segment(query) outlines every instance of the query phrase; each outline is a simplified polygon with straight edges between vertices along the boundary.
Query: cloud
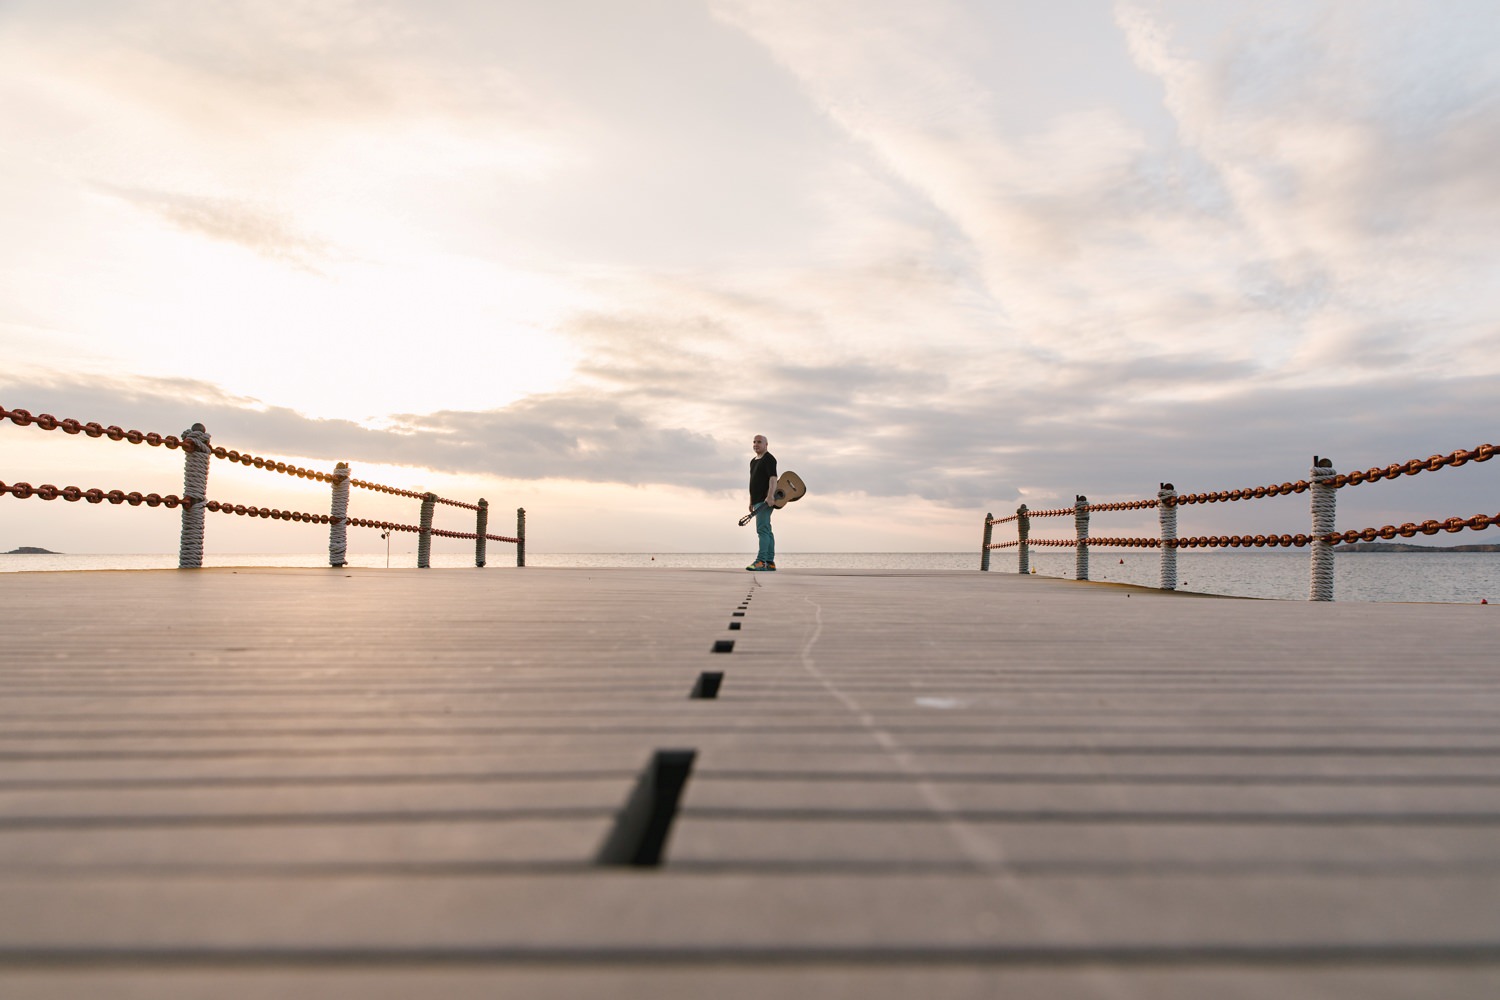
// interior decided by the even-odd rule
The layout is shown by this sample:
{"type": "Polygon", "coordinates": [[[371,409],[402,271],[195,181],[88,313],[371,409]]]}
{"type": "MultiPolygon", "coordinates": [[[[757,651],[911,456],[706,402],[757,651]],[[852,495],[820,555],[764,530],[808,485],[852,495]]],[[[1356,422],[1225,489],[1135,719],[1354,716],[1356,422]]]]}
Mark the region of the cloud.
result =
{"type": "Polygon", "coordinates": [[[336,258],[335,249],[325,241],[300,233],[282,214],[251,205],[245,199],[192,195],[177,192],[145,190],[100,183],[95,185],[95,190],[152,214],[180,231],[243,247],[270,260],[287,264],[315,274],[320,273],[320,265],[336,258]]]}
{"type": "MultiPolygon", "coordinates": [[[[989,86],[976,8],[957,4],[860,6],[859,26],[846,32],[847,10],[725,1],[719,13],[767,47],[828,117],[874,152],[896,181],[925,198],[972,248],[967,260],[1019,347],[1042,341],[1053,360],[1067,366],[1182,350],[1216,353],[1229,365],[1253,359],[1271,380],[1338,382],[1375,376],[1389,363],[1434,373],[1451,367],[1455,355],[1440,348],[1455,286],[1487,284],[1496,182],[1487,155],[1500,122],[1486,46],[1468,40],[1462,16],[1436,17],[1413,5],[1394,5],[1389,25],[1373,29],[1347,5],[1285,5],[1245,16],[1227,48],[1189,35],[1190,6],[1117,4],[1118,48],[1162,88],[1175,133],[1158,128],[1154,109],[1097,92],[1093,106],[1056,110],[1035,127],[1017,128],[999,111],[1007,97],[989,86]],[[1351,366],[1308,367],[1351,339],[1381,347],[1351,366]],[[1394,323],[1428,331],[1399,357],[1385,335],[1394,323]]],[[[1493,294],[1477,292],[1478,310],[1496,305],[1493,294]]],[[[1032,101],[1044,108],[1053,97],[1037,92],[1032,101]]]]}
{"type": "MultiPolygon", "coordinates": [[[[1430,331],[1450,319],[1457,289],[1479,311],[1493,310],[1495,296],[1473,292],[1489,272],[1500,187],[1489,167],[1500,139],[1500,74],[1490,57],[1491,41],[1456,9],[1439,16],[1417,4],[1385,4],[1379,16],[1349,4],[1272,5],[1245,17],[1239,29],[1212,46],[1197,45],[1160,7],[1119,2],[1117,19],[1139,67],[1160,80],[1181,141],[1211,170],[1215,183],[1228,195],[1237,249],[1237,282],[1249,306],[1281,315],[1299,348],[1284,355],[1296,375],[1352,338],[1385,344],[1393,323],[1430,331]],[[1367,326],[1367,337],[1350,331],[1367,326]]],[[[1411,341],[1404,358],[1387,353],[1382,360],[1429,372],[1450,366],[1452,354],[1428,351],[1427,335],[1411,341]]],[[[1382,365],[1355,364],[1372,373],[1382,365]]]]}
{"type": "Polygon", "coordinates": [[[101,84],[111,88],[122,105],[134,105],[228,133],[273,120],[281,124],[297,119],[341,126],[414,113],[453,117],[521,117],[541,126],[538,99],[496,65],[476,66],[455,57],[473,44],[474,18],[430,16],[433,4],[361,3],[354,0],[266,5],[225,0],[124,0],[102,8],[96,3],[13,0],[7,13],[27,45],[16,53],[23,66],[69,65],[79,92],[101,84]]]}

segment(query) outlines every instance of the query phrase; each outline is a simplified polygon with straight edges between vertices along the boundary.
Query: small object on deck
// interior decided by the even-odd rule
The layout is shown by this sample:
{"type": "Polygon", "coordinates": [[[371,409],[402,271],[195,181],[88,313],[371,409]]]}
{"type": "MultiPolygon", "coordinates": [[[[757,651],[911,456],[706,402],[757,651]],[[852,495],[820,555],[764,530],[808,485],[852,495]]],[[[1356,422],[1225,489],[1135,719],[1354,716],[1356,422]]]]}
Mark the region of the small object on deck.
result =
{"type": "Polygon", "coordinates": [[[713,653],[729,653],[733,651],[734,645],[734,640],[716,640],[713,645],[712,650],[713,653]]]}

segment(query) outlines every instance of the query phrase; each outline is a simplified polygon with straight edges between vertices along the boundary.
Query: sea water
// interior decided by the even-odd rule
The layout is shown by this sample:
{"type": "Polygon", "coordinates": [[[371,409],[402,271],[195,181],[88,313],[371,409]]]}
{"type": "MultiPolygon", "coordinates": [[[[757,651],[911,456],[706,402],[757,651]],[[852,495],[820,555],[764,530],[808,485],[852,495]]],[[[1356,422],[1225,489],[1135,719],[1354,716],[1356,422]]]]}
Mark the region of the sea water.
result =
{"type": "MultiPolygon", "coordinates": [[[[1335,555],[1335,597],[1337,601],[1471,603],[1500,600],[1500,553],[1459,553],[1436,551],[1417,553],[1347,553],[1335,555]]],[[[1181,552],[1178,557],[1178,591],[1269,599],[1306,600],[1310,573],[1307,551],[1285,552],[1245,551],[1181,552]]],[[[783,553],[778,563],[784,569],[914,572],[978,572],[979,552],[923,553],[783,553]]],[[[742,569],[749,557],[741,553],[527,553],[529,567],[742,569]]],[[[0,555],[0,572],[169,569],[177,567],[175,554],[105,555],[0,555]]],[[[1090,552],[1089,576],[1094,581],[1156,587],[1159,582],[1159,554],[1097,549],[1090,552]]],[[[209,567],[326,567],[326,555],[319,553],[281,554],[208,554],[203,559],[209,567]]],[[[1031,553],[1031,563],[1038,576],[1072,578],[1077,567],[1073,551],[1031,553]]],[[[473,568],[473,553],[432,553],[433,568],[473,568]]],[[[514,548],[499,544],[489,551],[489,570],[514,569],[514,548]]],[[[1016,573],[1016,551],[1012,549],[991,553],[992,573],[1016,573]]],[[[353,554],[349,565],[365,568],[386,568],[385,554],[353,554]]],[[[391,555],[390,568],[413,568],[414,555],[391,555]]]]}

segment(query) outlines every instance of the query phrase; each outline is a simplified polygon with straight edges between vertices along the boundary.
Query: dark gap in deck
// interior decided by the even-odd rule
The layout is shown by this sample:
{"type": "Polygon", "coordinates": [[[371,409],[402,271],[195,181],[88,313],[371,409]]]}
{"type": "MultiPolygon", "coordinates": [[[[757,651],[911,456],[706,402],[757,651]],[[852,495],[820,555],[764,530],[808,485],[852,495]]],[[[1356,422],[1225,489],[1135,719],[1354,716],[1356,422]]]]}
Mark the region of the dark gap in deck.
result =
{"type": "Polygon", "coordinates": [[[696,754],[694,749],[662,749],[655,752],[622,810],[617,814],[616,823],[598,852],[596,860],[601,865],[647,867],[660,865],[672,824],[676,816],[681,794],[690,774],[696,754]]]}

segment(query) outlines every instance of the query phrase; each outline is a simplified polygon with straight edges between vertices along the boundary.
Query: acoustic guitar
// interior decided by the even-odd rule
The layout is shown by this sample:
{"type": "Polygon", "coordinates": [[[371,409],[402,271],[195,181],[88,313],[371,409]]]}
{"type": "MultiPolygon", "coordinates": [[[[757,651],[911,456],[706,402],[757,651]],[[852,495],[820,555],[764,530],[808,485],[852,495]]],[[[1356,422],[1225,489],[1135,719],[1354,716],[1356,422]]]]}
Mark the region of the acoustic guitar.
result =
{"type": "MultiPolygon", "coordinates": [[[[781,509],[788,503],[798,500],[806,494],[806,486],[800,477],[795,472],[789,471],[780,475],[776,482],[776,488],[770,503],[773,508],[781,509]]],[[[756,504],[750,513],[741,518],[738,523],[742,526],[746,524],[755,516],[755,512],[767,502],[763,501],[756,504]]]]}

